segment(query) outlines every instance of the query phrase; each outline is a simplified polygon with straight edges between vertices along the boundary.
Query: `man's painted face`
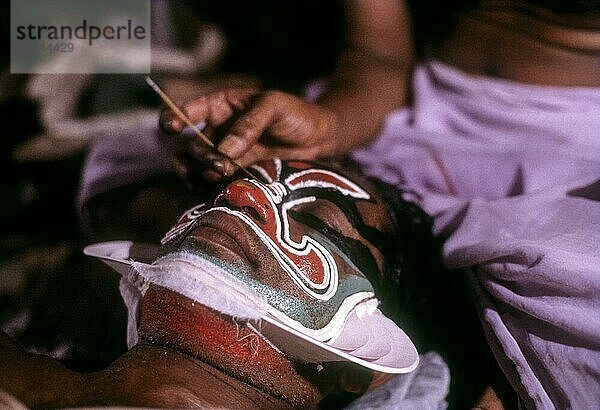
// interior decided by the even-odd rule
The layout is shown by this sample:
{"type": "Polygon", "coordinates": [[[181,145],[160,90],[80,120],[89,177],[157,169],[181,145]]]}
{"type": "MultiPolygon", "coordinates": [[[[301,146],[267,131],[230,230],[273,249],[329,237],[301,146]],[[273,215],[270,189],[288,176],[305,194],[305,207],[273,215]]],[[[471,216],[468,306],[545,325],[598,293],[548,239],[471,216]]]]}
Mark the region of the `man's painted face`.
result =
{"type": "Polygon", "coordinates": [[[300,161],[281,161],[276,159],[253,165],[253,171],[263,180],[243,179],[234,181],[218,194],[212,203],[199,205],[186,212],[165,236],[162,241],[168,251],[183,251],[202,255],[217,263],[254,290],[266,297],[272,314],[284,322],[322,341],[330,339],[340,323],[357,304],[373,297],[373,287],[367,278],[380,278],[383,266],[383,257],[379,249],[384,242],[391,223],[384,207],[364,187],[334,171],[312,163],[300,161]]]}

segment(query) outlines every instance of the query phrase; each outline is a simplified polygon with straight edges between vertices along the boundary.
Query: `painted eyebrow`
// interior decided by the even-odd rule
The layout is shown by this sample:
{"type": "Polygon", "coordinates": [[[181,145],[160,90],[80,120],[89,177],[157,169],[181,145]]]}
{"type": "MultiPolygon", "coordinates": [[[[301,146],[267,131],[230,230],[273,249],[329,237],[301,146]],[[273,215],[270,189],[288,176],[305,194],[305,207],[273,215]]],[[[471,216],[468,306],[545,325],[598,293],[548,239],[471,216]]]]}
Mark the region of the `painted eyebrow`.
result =
{"type": "Polygon", "coordinates": [[[374,204],[378,202],[372,194],[370,199],[358,199],[349,197],[334,189],[312,188],[305,188],[290,193],[289,198],[294,199],[298,197],[313,196],[318,200],[325,200],[331,203],[342,211],[347,220],[359,233],[363,237],[382,253],[387,255],[394,237],[392,233],[382,231],[364,223],[363,217],[357,206],[357,203],[364,201],[374,204]]]}
{"type": "Polygon", "coordinates": [[[344,235],[316,216],[307,212],[297,211],[292,209],[288,211],[288,215],[298,222],[303,224],[317,231],[336,246],[345,256],[349,258],[356,267],[371,281],[379,278],[379,269],[371,252],[367,246],[357,239],[351,238],[344,235]]]}

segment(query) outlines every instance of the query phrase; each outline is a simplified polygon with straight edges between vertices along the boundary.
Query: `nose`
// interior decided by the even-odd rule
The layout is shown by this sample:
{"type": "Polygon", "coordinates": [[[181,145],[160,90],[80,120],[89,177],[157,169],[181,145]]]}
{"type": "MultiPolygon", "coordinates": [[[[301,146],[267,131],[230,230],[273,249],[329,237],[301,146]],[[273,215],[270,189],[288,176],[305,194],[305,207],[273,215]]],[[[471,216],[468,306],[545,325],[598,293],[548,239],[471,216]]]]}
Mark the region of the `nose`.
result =
{"type": "Polygon", "coordinates": [[[265,192],[260,188],[258,184],[247,180],[236,180],[228,185],[215,199],[215,206],[224,206],[231,209],[237,210],[252,218],[257,222],[264,224],[271,219],[269,215],[273,212],[272,206],[265,192]]]}

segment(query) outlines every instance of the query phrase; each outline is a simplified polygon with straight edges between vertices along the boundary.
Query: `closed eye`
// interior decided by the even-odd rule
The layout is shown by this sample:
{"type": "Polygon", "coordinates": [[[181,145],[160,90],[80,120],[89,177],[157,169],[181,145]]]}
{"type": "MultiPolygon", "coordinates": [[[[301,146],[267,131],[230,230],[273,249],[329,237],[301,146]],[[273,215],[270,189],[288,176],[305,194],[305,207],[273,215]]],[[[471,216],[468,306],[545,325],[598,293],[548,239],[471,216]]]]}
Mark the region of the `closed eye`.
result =
{"type": "Polygon", "coordinates": [[[320,221],[325,226],[340,233],[348,234],[354,229],[347,217],[337,205],[326,200],[318,199],[317,201],[310,203],[301,205],[293,208],[294,214],[299,215],[311,215],[320,221]]]}
{"type": "Polygon", "coordinates": [[[369,280],[373,280],[378,277],[378,273],[381,269],[378,265],[370,249],[360,240],[346,235],[344,232],[337,229],[316,216],[308,212],[297,212],[291,209],[288,213],[294,220],[318,232],[326,238],[345,255],[352,261],[369,280]]]}

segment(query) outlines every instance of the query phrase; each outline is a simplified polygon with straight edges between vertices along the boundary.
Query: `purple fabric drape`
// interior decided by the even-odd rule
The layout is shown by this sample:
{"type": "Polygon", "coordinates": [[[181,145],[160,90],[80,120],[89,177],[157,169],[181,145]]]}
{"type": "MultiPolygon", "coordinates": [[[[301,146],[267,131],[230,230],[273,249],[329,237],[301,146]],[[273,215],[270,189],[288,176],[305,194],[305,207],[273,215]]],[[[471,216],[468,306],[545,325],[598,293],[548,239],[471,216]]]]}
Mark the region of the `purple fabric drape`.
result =
{"type": "Polygon", "coordinates": [[[544,87],[467,75],[436,61],[418,68],[415,75],[414,107],[391,113],[379,138],[370,146],[355,152],[354,158],[361,163],[365,172],[416,192],[421,204],[435,219],[435,232],[445,238],[444,255],[447,267],[471,267],[470,280],[484,330],[495,356],[527,408],[594,408],[600,400],[600,181],[600,88],[544,87]]]}

